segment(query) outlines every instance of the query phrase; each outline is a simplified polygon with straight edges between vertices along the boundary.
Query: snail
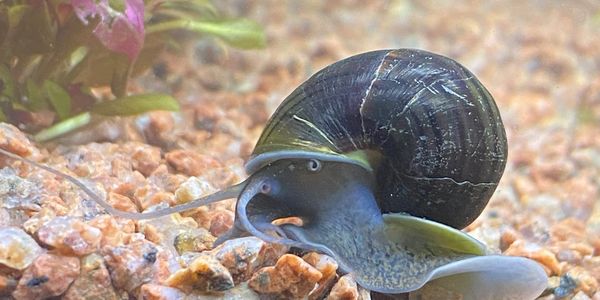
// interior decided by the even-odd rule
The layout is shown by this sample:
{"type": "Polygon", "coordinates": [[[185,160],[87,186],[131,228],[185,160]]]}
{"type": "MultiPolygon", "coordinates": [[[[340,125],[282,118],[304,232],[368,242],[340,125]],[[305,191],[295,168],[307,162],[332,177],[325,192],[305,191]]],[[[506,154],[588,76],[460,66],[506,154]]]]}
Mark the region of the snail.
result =
{"type": "Polygon", "coordinates": [[[232,238],[253,235],[266,241],[324,253],[335,257],[342,271],[350,273],[361,286],[380,293],[396,294],[439,287],[462,294],[465,299],[533,299],[545,289],[547,279],[544,271],[534,262],[525,258],[490,255],[481,243],[460,231],[479,216],[497,187],[507,160],[507,141],[499,111],[491,95],[471,72],[452,59],[425,51],[412,49],[370,51],[344,59],[322,69],[293,91],[280,105],[267,124],[246,166],[249,177],[243,182],[208,196],[177,206],[145,213],[117,211],[75,178],[2,150],[5,155],[26,161],[73,182],[111,214],[132,219],[154,218],[230,198],[237,198],[235,220],[232,228],[217,240],[217,244],[232,238]],[[294,217],[301,222],[274,225],[273,220],[294,217]]]}

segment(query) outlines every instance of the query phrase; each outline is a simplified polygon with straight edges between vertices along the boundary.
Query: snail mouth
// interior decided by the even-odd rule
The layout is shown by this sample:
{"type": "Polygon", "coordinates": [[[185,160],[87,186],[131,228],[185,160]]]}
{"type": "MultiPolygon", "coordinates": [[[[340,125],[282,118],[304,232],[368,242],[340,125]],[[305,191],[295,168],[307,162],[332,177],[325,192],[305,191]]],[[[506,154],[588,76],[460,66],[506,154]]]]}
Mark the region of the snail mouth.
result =
{"type": "Polygon", "coordinates": [[[310,246],[296,240],[290,239],[285,231],[283,230],[281,225],[292,226],[291,224],[302,226],[304,224],[304,220],[294,215],[291,208],[279,201],[275,206],[274,199],[267,195],[269,191],[265,190],[265,186],[271,186],[266,183],[270,180],[266,179],[258,179],[249,183],[241,194],[236,207],[236,226],[243,231],[261,239],[266,242],[280,244],[303,249],[311,249],[310,246]]]}

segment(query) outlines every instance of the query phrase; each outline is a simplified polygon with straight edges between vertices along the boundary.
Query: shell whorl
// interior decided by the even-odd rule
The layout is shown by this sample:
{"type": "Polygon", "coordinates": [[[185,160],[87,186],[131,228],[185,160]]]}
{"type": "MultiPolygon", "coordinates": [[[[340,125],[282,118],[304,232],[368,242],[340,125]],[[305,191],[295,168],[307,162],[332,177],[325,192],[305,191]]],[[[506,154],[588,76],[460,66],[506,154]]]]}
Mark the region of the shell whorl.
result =
{"type": "Polygon", "coordinates": [[[434,220],[458,228],[468,225],[481,213],[495,189],[502,175],[507,157],[507,141],[499,112],[491,95],[472,73],[452,59],[421,50],[401,49],[368,52],[344,59],[323,69],[311,77],[288,96],[272,116],[261,136],[247,166],[249,173],[266,164],[275,157],[295,156],[299,153],[313,153],[332,158],[339,157],[347,159],[347,154],[368,150],[380,154],[379,163],[373,167],[378,184],[377,197],[382,212],[404,212],[434,220]]]}

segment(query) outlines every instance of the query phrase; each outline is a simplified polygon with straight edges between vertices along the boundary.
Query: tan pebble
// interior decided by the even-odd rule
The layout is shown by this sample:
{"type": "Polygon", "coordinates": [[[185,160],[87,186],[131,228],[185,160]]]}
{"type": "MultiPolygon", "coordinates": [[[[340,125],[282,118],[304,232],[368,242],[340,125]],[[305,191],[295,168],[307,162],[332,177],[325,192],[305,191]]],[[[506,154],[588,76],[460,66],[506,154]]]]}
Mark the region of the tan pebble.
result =
{"type": "Polygon", "coordinates": [[[593,254],[594,253],[594,249],[591,245],[584,243],[573,243],[569,245],[569,249],[576,251],[581,255],[584,256],[589,256],[593,254]]]}
{"type": "Polygon", "coordinates": [[[326,255],[315,252],[306,253],[302,258],[322,273],[322,277],[317,286],[309,295],[309,300],[318,299],[324,298],[326,293],[332,288],[336,281],[337,276],[336,272],[338,265],[336,261],[332,258],[326,255]]]}
{"type": "Polygon", "coordinates": [[[209,230],[211,234],[215,236],[219,236],[223,234],[229,230],[233,226],[234,218],[234,212],[227,210],[217,210],[212,213],[210,220],[209,230]]]}
{"type": "MultiPolygon", "coordinates": [[[[34,147],[25,134],[16,127],[10,124],[6,123],[0,123],[0,148],[4,149],[8,151],[16,154],[20,156],[27,157],[33,155],[39,155],[39,151],[34,147]]],[[[5,158],[2,156],[0,159],[0,165],[5,158]]]]}
{"type": "Polygon", "coordinates": [[[6,275],[1,275],[0,273],[0,296],[7,295],[9,294],[16,288],[18,281],[13,278],[6,275]]]}
{"type": "Polygon", "coordinates": [[[106,300],[116,300],[118,298],[111,281],[110,275],[105,265],[102,257],[96,254],[91,254],[81,259],[81,276],[76,279],[64,295],[62,299],[69,300],[85,299],[106,300]]]}
{"type": "Polygon", "coordinates": [[[209,182],[192,176],[180,185],[175,192],[176,203],[178,204],[185,203],[209,194],[213,193],[217,191],[215,187],[209,182]]]}
{"type": "Polygon", "coordinates": [[[198,176],[207,170],[221,167],[220,163],[212,157],[204,155],[188,150],[175,150],[165,154],[165,158],[168,163],[177,171],[190,176],[198,176]]]}
{"type": "Polygon", "coordinates": [[[357,283],[355,281],[350,275],[343,275],[333,287],[327,299],[330,300],[358,300],[359,295],[357,283]]]}
{"type": "Polygon", "coordinates": [[[532,245],[527,245],[523,240],[517,240],[503,253],[506,255],[517,256],[521,256],[529,258],[535,260],[541,264],[545,269],[548,275],[554,275],[561,274],[561,268],[557,259],[555,255],[549,250],[532,245]]]}
{"type": "Polygon", "coordinates": [[[16,289],[12,295],[15,299],[44,299],[61,295],[66,291],[69,286],[80,274],[80,262],[78,258],[61,256],[50,254],[41,254],[24,273],[20,280],[16,289]]]}
{"type": "Polygon", "coordinates": [[[585,224],[579,220],[572,218],[568,218],[553,225],[550,230],[550,233],[553,240],[562,241],[568,241],[579,242],[585,240],[586,236],[585,229],[585,224]]]}
{"type": "Polygon", "coordinates": [[[322,276],[323,276],[322,280],[328,279],[334,275],[335,277],[338,266],[337,262],[331,257],[326,255],[315,252],[306,253],[302,258],[311,265],[321,272],[322,276]]]}
{"type": "Polygon", "coordinates": [[[170,173],[169,169],[166,164],[160,164],[154,171],[147,179],[146,182],[163,190],[172,193],[176,192],[175,191],[187,178],[186,176],[179,174],[174,174],[170,173]]]}
{"type": "Polygon", "coordinates": [[[597,279],[590,275],[590,273],[582,267],[578,266],[568,270],[567,275],[574,279],[577,284],[577,289],[582,291],[589,295],[593,295],[598,289],[598,283],[597,279]]]}
{"type": "Polygon", "coordinates": [[[210,228],[210,223],[214,213],[212,209],[209,208],[209,206],[200,206],[202,207],[195,208],[181,213],[182,216],[192,218],[197,222],[198,226],[206,229],[210,228]]]}
{"type": "Polygon", "coordinates": [[[261,294],[270,294],[276,297],[292,299],[299,299],[305,297],[315,286],[318,281],[322,278],[322,274],[316,269],[299,257],[291,254],[284,254],[277,262],[275,266],[271,267],[265,267],[261,269],[253,275],[249,282],[249,287],[261,294]]]}
{"type": "Polygon", "coordinates": [[[195,259],[188,267],[178,271],[171,275],[166,281],[167,286],[178,288],[184,291],[189,292],[195,290],[207,292],[218,291],[224,291],[232,288],[234,284],[232,277],[228,270],[223,266],[213,257],[209,255],[201,255],[195,259]]]}
{"type": "Polygon", "coordinates": [[[147,177],[160,165],[161,157],[161,153],[159,148],[144,145],[140,147],[136,147],[134,151],[131,156],[133,169],[138,171],[147,177]]]}
{"type": "Polygon", "coordinates": [[[201,252],[212,248],[212,246],[216,238],[212,235],[204,228],[196,228],[193,230],[185,231],[177,235],[174,240],[174,246],[178,253],[191,252],[201,252]]]}
{"type": "Polygon", "coordinates": [[[557,259],[561,262],[567,262],[571,264],[580,264],[583,257],[579,252],[573,250],[567,249],[563,249],[557,252],[556,255],[557,259]]]}
{"type": "Polygon", "coordinates": [[[600,291],[597,292],[593,295],[591,299],[594,300],[600,300],[600,291]]]}
{"type": "Polygon", "coordinates": [[[165,203],[169,206],[171,206],[175,204],[175,197],[172,193],[166,192],[161,192],[163,191],[159,192],[156,192],[151,195],[150,196],[145,198],[141,203],[141,209],[144,210],[148,209],[148,208],[156,205],[160,205],[164,203],[165,203]]]}
{"type": "Polygon", "coordinates": [[[499,246],[501,251],[506,251],[510,245],[518,239],[518,234],[514,229],[510,228],[509,229],[505,229],[502,233],[500,239],[500,244],[499,246]]]}
{"type": "Polygon", "coordinates": [[[146,224],[143,226],[143,230],[142,232],[147,240],[157,244],[161,244],[162,240],[161,234],[158,231],[156,227],[152,224],[146,224]]]}
{"type": "Polygon", "coordinates": [[[175,241],[178,236],[184,233],[188,235],[201,237],[202,235],[206,235],[210,236],[206,229],[199,228],[196,222],[192,218],[186,217],[182,217],[178,214],[172,214],[158,218],[138,221],[138,230],[146,235],[146,239],[150,240],[170,250],[173,250],[174,254],[178,246],[175,241]]]}
{"type": "Polygon", "coordinates": [[[473,230],[469,232],[469,234],[480,241],[489,246],[490,249],[497,252],[500,245],[501,233],[500,228],[501,224],[493,222],[485,222],[480,225],[473,230]]]}
{"type": "Polygon", "coordinates": [[[592,256],[588,257],[584,257],[582,263],[582,267],[588,271],[594,278],[600,282],[600,256],[592,256]]]}
{"type": "Polygon", "coordinates": [[[144,283],[149,282],[154,278],[156,270],[155,262],[157,261],[159,250],[154,244],[144,239],[135,237],[137,238],[126,245],[112,246],[104,247],[102,250],[107,268],[109,269],[113,285],[118,289],[123,289],[131,293],[144,283]]]}
{"type": "Polygon", "coordinates": [[[5,227],[0,229],[0,263],[12,269],[22,270],[28,267],[44,250],[37,244],[35,240],[21,229],[16,227],[5,227]]]}
{"type": "Polygon", "coordinates": [[[146,185],[140,187],[136,189],[133,195],[133,200],[136,206],[140,208],[141,212],[153,206],[160,205],[165,205],[170,206],[175,204],[175,196],[171,193],[162,191],[160,187],[153,185],[146,185]]]}
{"type": "Polygon", "coordinates": [[[89,254],[98,250],[103,235],[99,229],[89,225],[78,219],[71,217],[57,217],[40,228],[37,233],[39,240],[45,244],[54,248],[62,254],[81,256],[89,254]]]}
{"type": "Polygon", "coordinates": [[[123,211],[134,212],[138,212],[137,208],[135,204],[129,197],[113,192],[109,192],[107,202],[109,205],[118,210],[123,211]]]}
{"type": "Polygon", "coordinates": [[[358,300],[371,300],[371,292],[368,290],[360,286],[358,286],[359,296],[358,300]]]}
{"type": "Polygon", "coordinates": [[[271,265],[275,263],[279,257],[287,252],[288,248],[280,245],[269,244],[255,237],[246,237],[226,241],[209,252],[218,259],[222,265],[226,267],[232,275],[236,283],[245,281],[259,268],[265,265],[271,265]]]}
{"type": "Polygon", "coordinates": [[[149,300],[173,300],[182,299],[186,298],[186,294],[180,290],[172,287],[165,286],[154,284],[143,284],[140,290],[140,299],[149,300]]]}
{"type": "Polygon", "coordinates": [[[144,124],[143,130],[145,138],[149,144],[157,145],[163,147],[169,146],[173,142],[173,138],[171,133],[175,126],[173,117],[170,112],[156,111],[147,114],[147,120],[144,124]]]}
{"type": "Polygon", "coordinates": [[[591,298],[584,293],[585,292],[580,291],[579,292],[575,294],[571,300],[590,300],[591,298]]]}
{"type": "Polygon", "coordinates": [[[129,239],[132,232],[133,234],[135,227],[132,220],[127,220],[117,221],[113,216],[107,215],[101,215],[89,221],[89,225],[99,229],[102,233],[102,238],[100,243],[102,247],[109,246],[116,246],[125,244],[129,239]]]}

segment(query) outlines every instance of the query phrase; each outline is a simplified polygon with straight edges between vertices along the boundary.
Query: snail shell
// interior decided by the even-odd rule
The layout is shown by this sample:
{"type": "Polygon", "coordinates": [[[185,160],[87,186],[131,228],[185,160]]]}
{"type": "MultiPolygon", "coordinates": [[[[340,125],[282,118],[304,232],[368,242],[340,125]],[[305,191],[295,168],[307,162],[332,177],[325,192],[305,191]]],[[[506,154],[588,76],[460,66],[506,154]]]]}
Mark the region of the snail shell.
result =
{"type": "Polygon", "coordinates": [[[422,50],[403,49],[375,51],[357,55],[332,64],[314,75],[289,95],[274,113],[263,132],[247,165],[249,175],[275,160],[300,157],[343,161],[358,164],[375,172],[377,201],[382,213],[402,212],[440,222],[460,229],[471,223],[483,210],[501,178],[507,159],[507,143],[504,129],[498,109],[491,95],[473,74],[454,60],[422,50]]]}

